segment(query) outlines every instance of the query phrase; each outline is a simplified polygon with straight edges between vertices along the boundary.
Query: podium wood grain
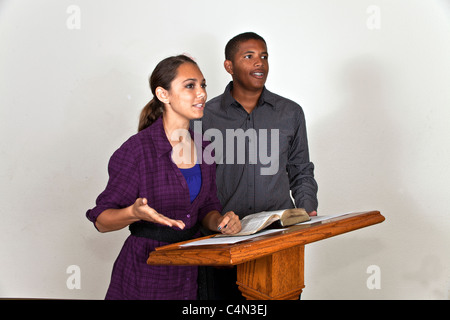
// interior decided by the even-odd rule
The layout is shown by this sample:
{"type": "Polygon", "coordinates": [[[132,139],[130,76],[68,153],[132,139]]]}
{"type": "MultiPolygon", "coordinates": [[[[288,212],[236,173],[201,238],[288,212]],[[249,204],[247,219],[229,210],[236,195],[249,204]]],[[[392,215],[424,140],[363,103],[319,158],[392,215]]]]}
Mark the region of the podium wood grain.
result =
{"type": "Polygon", "coordinates": [[[181,244],[196,241],[210,237],[205,237],[160,247],[150,253],[147,263],[154,265],[193,265],[216,266],[228,266],[237,265],[237,285],[244,296],[248,299],[275,299],[279,300],[290,299],[297,299],[304,287],[304,245],[379,223],[386,219],[377,211],[367,211],[365,212],[351,213],[327,220],[309,224],[297,225],[272,233],[253,238],[239,243],[182,247],[181,244]]]}

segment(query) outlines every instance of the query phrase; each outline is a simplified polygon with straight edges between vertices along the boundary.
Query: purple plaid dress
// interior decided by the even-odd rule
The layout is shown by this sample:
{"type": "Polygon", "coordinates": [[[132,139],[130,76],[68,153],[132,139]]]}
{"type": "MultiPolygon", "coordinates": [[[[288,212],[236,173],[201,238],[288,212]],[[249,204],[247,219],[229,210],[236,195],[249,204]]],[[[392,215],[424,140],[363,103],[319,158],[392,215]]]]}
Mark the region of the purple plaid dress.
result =
{"type": "MultiPolygon", "coordinates": [[[[207,213],[213,210],[221,211],[221,206],[216,194],[215,171],[215,165],[200,163],[202,181],[200,191],[196,198],[191,202],[187,182],[180,170],[171,159],[172,148],[163,129],[162,118],[159,118],[155,123],[130,138],[112,155],[108,166],[109,180],[105,190],[98,196],[95,207],[87,211],[86,216],[90,221],[95,222],[100,213],[109,208],[124,208],[134,203],[137,198],[144,197],[148,198],[148,204],[158,212],[173,219],[182,220],[186,225],[185,229],[191,228],[205,217],[207,213]]],[[[197,266],[151,266],[146,263],[150,252],[156,248],[168,243],[147,238],[130,235],[126,240],[114,264],[110,283],[105,299],[151,299],[178,300],[187,299],[191,300],[197,298],[197,266]]],[[[203,142],[202,152],[208,143],[203,142]]],[[[193,237],[199,237],[199,232],[193,237]]]]}

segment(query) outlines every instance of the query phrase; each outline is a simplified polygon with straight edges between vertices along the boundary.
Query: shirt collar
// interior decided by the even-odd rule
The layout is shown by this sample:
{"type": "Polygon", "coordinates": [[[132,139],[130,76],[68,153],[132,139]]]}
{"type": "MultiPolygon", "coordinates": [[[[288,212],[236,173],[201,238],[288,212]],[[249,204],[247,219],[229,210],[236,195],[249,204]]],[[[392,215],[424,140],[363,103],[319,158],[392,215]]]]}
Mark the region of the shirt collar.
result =
{"type": "Polygon", "coordinates": [[[162,116],[160,116],[156,121],[145,130],[146,133],[153,142],[158,158],[171,151],[172,147],[166,136],[163,125],[162,116]]]}
{"type": "MultiPolygon", "coordinates": [[[[231,91],[233,87],[233,81],[230,81],[228,85],[226,87],[224,93],[222,97],[222,102],[221,104],[222,108],[227,109],[230,105],[239,106],[239,102],[237,102],[234,98],[231,93],[231,91]]],[[[275,100],[275,96],[264,86],[263,90],[259,99],[257,106],[261,106],[266,103],[271,106],[271,107],[276,108],[275,100]]]]}

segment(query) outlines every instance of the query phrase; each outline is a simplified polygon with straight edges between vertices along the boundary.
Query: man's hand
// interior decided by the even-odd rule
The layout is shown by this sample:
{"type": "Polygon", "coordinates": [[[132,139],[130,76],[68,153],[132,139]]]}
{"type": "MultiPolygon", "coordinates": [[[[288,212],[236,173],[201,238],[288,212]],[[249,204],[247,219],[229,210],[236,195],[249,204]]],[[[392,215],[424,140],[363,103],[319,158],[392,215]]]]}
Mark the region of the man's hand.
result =
{"type": "Polygon", "coordinates": [[[310,216],[317,216],[317,211],[313,211],[307,214],[310,216]]]}

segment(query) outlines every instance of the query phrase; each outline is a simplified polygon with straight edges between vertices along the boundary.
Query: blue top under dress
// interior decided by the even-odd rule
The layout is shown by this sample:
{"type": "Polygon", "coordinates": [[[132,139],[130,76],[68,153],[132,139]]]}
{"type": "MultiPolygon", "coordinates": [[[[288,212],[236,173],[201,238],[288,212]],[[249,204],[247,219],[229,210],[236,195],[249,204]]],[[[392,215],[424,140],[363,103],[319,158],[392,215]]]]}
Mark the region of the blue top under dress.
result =
{"type": "Polygon", "coordinates": [[[180,169],[187,182],[188,188],[189,188],[190,198],[191,204],[200,192],[202,180],[201,173],[200,165],[196,164],[194,167],[185,169],[180,169]]]}

